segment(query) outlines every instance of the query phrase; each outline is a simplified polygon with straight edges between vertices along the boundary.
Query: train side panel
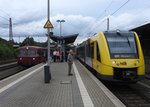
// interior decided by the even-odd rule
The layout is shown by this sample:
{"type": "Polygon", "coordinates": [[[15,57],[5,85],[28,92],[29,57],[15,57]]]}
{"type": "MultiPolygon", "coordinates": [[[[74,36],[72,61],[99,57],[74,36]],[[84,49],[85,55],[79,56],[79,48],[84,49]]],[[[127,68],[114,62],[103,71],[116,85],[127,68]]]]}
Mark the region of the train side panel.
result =
{"type": "Polygon", "coordinates": [[[94,70],[95,70],[100,74],[102,75],[113,76],[113,70],[111,66],[107,66],[110,65],[110,58],[109,51],[107,46],[107,42],[106,41],[103,33],[98,33],[93,40],[94,44],[94,53],[93,66],[94,70]],[[99,53],[101,55],[96,55],[99,53]]]}
{"type": "Polygon", "coordinates": [[[137,33],[134,32],[136,38],[138,51],[139,55],[139,60],[137,62],[139,67],[138,68],[138,75],[145,75],[145,65],[143,52],[141,46],[140,41],[138,37],[137,33]]]}

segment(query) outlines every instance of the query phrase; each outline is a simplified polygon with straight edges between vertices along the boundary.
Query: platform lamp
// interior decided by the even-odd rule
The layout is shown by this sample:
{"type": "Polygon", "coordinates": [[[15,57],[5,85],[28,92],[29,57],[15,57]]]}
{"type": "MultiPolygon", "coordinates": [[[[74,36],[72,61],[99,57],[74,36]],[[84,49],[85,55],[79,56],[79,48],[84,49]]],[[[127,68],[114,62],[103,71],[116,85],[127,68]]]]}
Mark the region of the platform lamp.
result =
{"type": "MultiPolygon", "coordinates": [[[[62,47],[63,40],[62,37],[63,39],[62,34],[62,24],[61,23],[64,23],[66,21],[64,20],[57,20],[56,22],[60,23],[60,40],[59,43],[61,45],[61,49],[60,50],[63,48],[62,47]]],[[[61,51],[60,52],[61,58],[61,59],[65,59],[64,60],[66,59],[62,58],[61,51]]],[[[65,56],[65,51],[64,54],[65,56]]],[[[65,49],[63,49],[63,50],[64,50],[65,49]]]]}

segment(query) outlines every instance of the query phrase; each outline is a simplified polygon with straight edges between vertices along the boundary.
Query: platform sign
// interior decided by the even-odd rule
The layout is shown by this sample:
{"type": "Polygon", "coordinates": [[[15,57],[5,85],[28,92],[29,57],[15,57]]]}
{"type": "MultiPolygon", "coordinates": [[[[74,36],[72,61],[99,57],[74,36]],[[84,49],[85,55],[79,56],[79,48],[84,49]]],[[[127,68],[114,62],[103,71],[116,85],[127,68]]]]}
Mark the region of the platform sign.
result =
{"type": "Polygon", "coordinates": [[[44,28],[53,28],[53,26],[51,22],[49,21],[51,20],[47,20],[47,21],[44,26],[44,28]]]}

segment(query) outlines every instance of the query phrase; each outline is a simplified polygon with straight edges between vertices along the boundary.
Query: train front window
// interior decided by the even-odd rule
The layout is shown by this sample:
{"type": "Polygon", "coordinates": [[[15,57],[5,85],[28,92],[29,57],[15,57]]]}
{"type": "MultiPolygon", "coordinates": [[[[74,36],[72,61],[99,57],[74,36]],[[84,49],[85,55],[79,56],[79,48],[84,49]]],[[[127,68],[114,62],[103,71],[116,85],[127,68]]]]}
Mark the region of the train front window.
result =
{"type": "Polygon", "coordinates": [[[27,50],[19,50],[18,52],[18,56],[21,56],[19,57],[23,56],[27,56],[28,52],[27,54],[27,50]]]}
{"type": "Polygon", "coordinates": [[[110,53],[112,59],[113,58],[137,58],[138,56],[137,51],[136,44],[134,36],[134,34],[131,35],[130,33],[128,37],[126,33],[126,36],[118,35],[116,34],[115,36],[113,33],[113,36],[106,36],[107,40],[110,53]]]}
{"type": "Polygon", "coordinates": [[[24,50],[21,50],[18,52],[18,56],[22,57],[24,56],[28,57],[26,56],[35,56],[36,54],[36,50],[32,50],[28,49],[30,50],[22,49],[24,50]]]}
{"type": "Polygon", "coordinates": [[[36,56],[36,50],[28,50],[28,56],[36,56]]]}

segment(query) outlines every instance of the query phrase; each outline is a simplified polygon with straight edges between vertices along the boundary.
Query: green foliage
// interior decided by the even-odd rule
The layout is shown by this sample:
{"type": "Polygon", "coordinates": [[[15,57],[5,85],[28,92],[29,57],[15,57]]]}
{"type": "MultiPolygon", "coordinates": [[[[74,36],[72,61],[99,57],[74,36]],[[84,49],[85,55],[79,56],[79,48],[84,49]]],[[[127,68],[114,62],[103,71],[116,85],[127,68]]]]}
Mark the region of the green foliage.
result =
{"type": "Polygon", "coordinates": [[[9,42],[8,42],[4,40],[0,39],[0,60],[4,60],[11,59],[15,58],[15,51],[13,47],[11,46],[10,46],[9,42]]]}
{"type": "Polygon", "coordinates": [[[35,46],[35,43],[33,38],[31,37],[27,37],[21,44],[21,46],[25,46],[30,45],[31,46],[35,46]]]}
{"type": "Polygon", "coordinates": [[[31,37],[27,37],[20,45],[21,46],[35,46],[46,47],[47,46],[47,42],[42,43],[34,41],[35,40],[31,37]]]}
{"type": "MultiPolygon", "coordinates": [[[[1,38],[0,39],[0,61],[10,59],[14,59],[16,56],[17,51],[16,53],[16,51],[12,46],[10,42],[5,40],[1,38]]],[[[20,44],[20,46],[28,46],[26,45],[34,46],[47,47],[47,42],[41,43],[37,42],[36,43],[32,37],[28,37],[21,43],[20,44]]],[[[14,42],[13,40],[13,44],[19,45],[18,43],[14,43],[14,42]]]]}

